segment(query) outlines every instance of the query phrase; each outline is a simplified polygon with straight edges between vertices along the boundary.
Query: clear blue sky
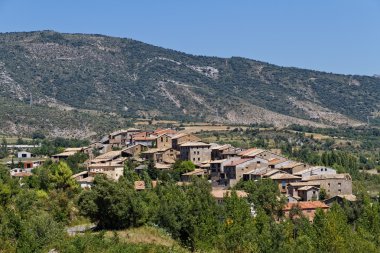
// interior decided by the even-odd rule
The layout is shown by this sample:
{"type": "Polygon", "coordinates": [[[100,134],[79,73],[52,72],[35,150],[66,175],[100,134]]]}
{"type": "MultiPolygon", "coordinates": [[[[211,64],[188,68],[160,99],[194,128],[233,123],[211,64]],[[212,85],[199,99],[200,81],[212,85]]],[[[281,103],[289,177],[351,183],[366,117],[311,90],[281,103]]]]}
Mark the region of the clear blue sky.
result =
{"type": "Polygon", "coordinates": [[[129,1],[103,0],[0,0],[0,32],[50,30],[72,33],[92,33],[131,38],[163,47],[200,55],[228,57],[233,56],[240,56],[264,61],[284,66],[293,66],[339,73],[372,75],[380,73],[380,0],[263,0],[259,1],[249,0],[141,0],[129,1]]]}

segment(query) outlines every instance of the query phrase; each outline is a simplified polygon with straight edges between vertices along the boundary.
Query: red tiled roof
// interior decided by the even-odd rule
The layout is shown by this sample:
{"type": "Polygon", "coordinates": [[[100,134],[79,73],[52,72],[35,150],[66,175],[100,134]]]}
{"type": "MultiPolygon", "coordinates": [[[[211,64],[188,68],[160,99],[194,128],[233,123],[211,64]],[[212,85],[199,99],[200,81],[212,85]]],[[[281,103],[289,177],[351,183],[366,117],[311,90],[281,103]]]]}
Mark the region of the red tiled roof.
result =
{"type": "Polygon", "coordinates": [[[330,207],[324,203],[320,201],[306,201],[304,202],[295,202],[287,203],[283,209],[284,211],[288,211],[291,210],[292,207],[297,206],[302,210],[309,209],[315,209],[319,208],[323,209],[327,209],[330,207]]]}

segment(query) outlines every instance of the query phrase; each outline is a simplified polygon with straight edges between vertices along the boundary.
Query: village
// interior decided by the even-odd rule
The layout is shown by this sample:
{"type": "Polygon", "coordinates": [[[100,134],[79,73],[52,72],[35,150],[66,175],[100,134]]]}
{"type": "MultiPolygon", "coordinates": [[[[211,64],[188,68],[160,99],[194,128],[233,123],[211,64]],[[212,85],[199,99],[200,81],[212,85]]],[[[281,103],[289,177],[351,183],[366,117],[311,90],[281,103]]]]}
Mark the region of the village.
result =
{"type": "MultiPolygon", "coordinates": [[[[147,168],[147,162],[154,163],[154,169],[158,171],[170,171],[177,160],[190,161],[195,165],[195,169],[182,174],[177,184],[182,185],[191,184],[194,177],[205,178],[212,186],[212,195],[218,203],[223,203],[223,198],[231,194],[231,189],[240,181],[270,179],[278,185],[279,190],[287,202],[283,209],[285,216],[289,215],[290,210],[295,206],[299,208],[304,216],[312,222],[316,209],[328,210],[334,202],[356,201],[356,196],[352,194],[352,179],[348,173],[338,174],[335,169],[324,166],[312,166],[301,162],[290,160],[281,155],[281,150],[268,150],[257,148],[244,149],[227,144],[206,143],[194,134],[177,131],[173,129],[157,129],[153,131],[145,131],[135,128],[116,131],[85,147],[73,148],[66,148],[63,152],[53,155],[49,158],[55,162],[63,161],[78,153],[85,153],[89,158],[84,164],[86,170],[72,176],[83,189],[92,188],[95,176],[100,174],[105,175],[108,179],[116,181],[124,174],[125,162],[132,161],[139,165],[134,170],[138,173],[147,168]]],[[[20,179],[33,175],[31,170],[43,164],[45,160],[33,156],[30,152],[21,151],[16,154],[18,158],[29,158],[11,170],[11,176],[20,179]]],[[[149,188],[144,181],[135,181],[135,190],[140,191],[156,186],[160,181],[154,180],[149,188]]],[[[239,190],[235,193],[241,198],[247,197],[247,193],[239,190]]],[[[29,146],[25,145],[19,148],[27,150],[29,146]]],[[[10,167],[10,161],[6,164],[10,167]]]]}

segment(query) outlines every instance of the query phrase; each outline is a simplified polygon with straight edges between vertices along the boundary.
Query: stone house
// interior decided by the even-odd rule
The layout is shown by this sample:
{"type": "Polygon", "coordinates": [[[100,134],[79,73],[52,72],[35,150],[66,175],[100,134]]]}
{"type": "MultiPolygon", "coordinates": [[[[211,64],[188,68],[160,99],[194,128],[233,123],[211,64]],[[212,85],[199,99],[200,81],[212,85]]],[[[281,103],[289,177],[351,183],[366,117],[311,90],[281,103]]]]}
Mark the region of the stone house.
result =
{"type": "Polygon", "coordinates": [[[271,175],[265,178],[269,178],[271,179],[277,184],[281,193],[286,194],[288,191],[288,184],[291,183],[296,182],[301,180],[301,177],[295,176],[294,175],[282,172],[280,172],[271,175]]]}
{"type": "Polygon", "coordinates": [[[298,218],[299,218],[299,215],[295,214],[294,217],[292,213],[291,214],[292,209],[298,209],[304,217],[305,217],[310,221],[308,222],[313,222],[317,209],[321,209],[326,212],[329,208],[330,207],[320,201],[308,201],[304,202],[291,202],[287,203],[284,207],[283,210],[285,217],[298,218]]]}
{"type": "Polygon", "coordinates": [[[122,148],[121,154],[122,152],[122,157],[129,157],[138,158],[142,152],[146,151],[148,148],[145,146],[141,144],[135,144],[137,145],[132,145],[127,147],[123,149],[122,148]]]}
{"type": "Polygon", "coordinates": [[[221,173],[221,181],[225,184],[223,185],[228,186],[232,187],[243,178],[243,174],[247,173],[247,172],[252,170],[256,166],[256,162],[254,159],[248,158],[239,158],[241,159],[233,160],[228,160],[228,161],[224,166],[224,173],[221,173]]]}
{"type": "Polygon", "coordinates": [[[161,149],[167,149],[172,148],[172,137],[168,134],[161,134],[156,137],[156,148],[161,149]]]}
{"type": "Polygon", "coordinates": [[[137,133],[141,132],[141,130],[139,129],[134,128],[131,128],[127,129],[119,130],[109,134],[108,139],[109,139],[109,143],[112,147],[116,147],[120,148],[129,144],[130,144],[130,142],[131,136],[137,133]]]}
{"type": "Polygon", "coordinates": [[[182,144],[183,144],[187,142],[200,142],[201,140],[200,138],[192,134],[184,133],[179,133],[175,135],[174,135],[171,137],[172,141],[172,148],[177,149],[175,150],[180,150],[181,143],[182,144]]]}
{"type": "Polygon", "coordinates": [[[302,181],[310,183],[317,183],[321,186],[319,187],[326,190],[326,193],[328,197],[333,197],[339,195],[348,195],[352,194],[352,180],[351,176],[347,173],[343,173],[345,174],[328,174],[309,176],[302,179],[302,181]]]}
{"type": "MultiPolygon", "coordinates": [[[[231,196],[232,191],[231,190],[217,189],[212,189],[211,194],[214,198],[218,204],[223,204],[225,198],[231,196]]],[[[248,197],[248,193],[244,191],[238,190],[234,192],[236,193],[236,195],[240,198],[246,198],[248,197]]]]}
{"type": "Polygon", "coordinates": [[[290,161],[286,162],[279,167],[279,169],[290,174],[294,174],[301,171],[306,170],[309,166],[306,164],[298,162],[293,161],[290,161]]]}
{"type": "MultiPolygon", "coordinates": [[[[320,187],[320,183],[318,182],[309,182],[297,181],[299,182],[295,182],[289,183],[287,187],[288,195],[300,200],[301,200],[302,197],[300,195],[304,196],[305,193],[300,193],[299,190],[304,191],[307,189],[310,191],[311,188],[309,187],[313,187],[317,189],[318,189],[318,198],[319,200],[320,187]]],[[[306,199],[305,201],[307,201],[306,199]]]]}
{"type": "Polygon", "coordinates": [[[303,201],[312,201],[319,200],[319,194],[320,190],[318,187],[314,186],[304,186],[299,188],[298,189],[298,195],[301,199],[303,201]]]}
{"type": "Polygon", "coordinates": [[[206,161],[210,161],[211,159],[211,151],[210,146],[212,145],[202,142],[187,142],[180,145],[180,159],[183,160],[188,160],[199,164],[206,161]]]}
{"type": "Polygon", "coordinates": [[[208,175],[206,170],[202,169],[195,169],[192,171],[188,172],[181,175],[181,181],[184,182],[191,182],[192,180],[192,178],[196,177],[203,178],[207,178],[208,175]]]}
{"type": "Polygon", "coordinates": [[[93,177],[97,174],[102,174],[106,175],[106,177],[112,180],[116,181],[122,176],[123,176],[124,169],[124,165],[119,163],[111,162],[107,162],[109,163],[96,163],[88,165],[88,169],[89,175],[93,177]]]}

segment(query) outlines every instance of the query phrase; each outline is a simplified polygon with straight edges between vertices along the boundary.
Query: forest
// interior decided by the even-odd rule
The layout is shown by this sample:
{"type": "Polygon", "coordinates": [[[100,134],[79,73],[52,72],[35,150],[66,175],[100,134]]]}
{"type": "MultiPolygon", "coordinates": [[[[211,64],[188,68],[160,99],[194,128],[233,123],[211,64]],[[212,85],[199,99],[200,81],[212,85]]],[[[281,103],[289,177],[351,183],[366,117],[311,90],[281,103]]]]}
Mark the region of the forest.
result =
{"type": "MultiPolygon", "coordinates": [[[[242,189],[249,193],[248,199],[238,198],[234,192],[219,205],[211,195],[209,182],[201,179],[194,180],[191,184],[184,186],[175,185],[175,174],[153,174],[148,165],[146,170],[138,175],[133,169],[133,164],[126,165],[124,176],[117,183],[97,175],[92,190],[82,190],[71,177],[73,170],[65,163],[47,162],[30,177],[21,181],[11,178],[7,169],[0,168],[0,252],[47,252],[53,249],[57,252],[292,252],[378,252],[380,248],[380,207],[378,201],[359,189],[355,192],[359,201],[352,203],[345,202],[342,206],[336,204],[326,213],[318,211],[312,224],[295,208],[289,218],[285,218],[282,211],[283,201],[276,185],[271,180],[240,182],[233,190],[242,189]],[[150,227],[158,229],[177,241],[179,245],[168,247],[161,245],[137,243],[125,243],[117,231],[140,227],[150,227]],[[90,222],[96,224],[95,230],[80,234],[69,236],[66,231],[67,227],[90,222]],[[148,188],[143,191],[136,191],[132,185],[136,179],[144,180],[148,188]],[[161,182],[153,189],[151,181],[157,179],[161,182]],[[257,211],[253,217],[251,207],[257,211]]],[[[177,170],[190,170],[191,166],[179,163],[177,170]]]]}

